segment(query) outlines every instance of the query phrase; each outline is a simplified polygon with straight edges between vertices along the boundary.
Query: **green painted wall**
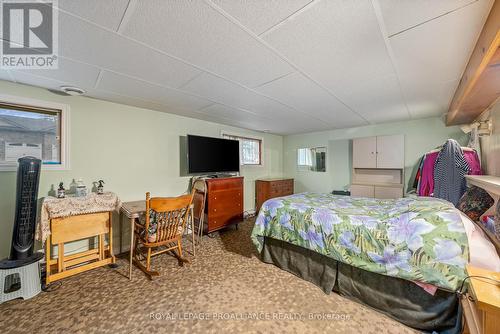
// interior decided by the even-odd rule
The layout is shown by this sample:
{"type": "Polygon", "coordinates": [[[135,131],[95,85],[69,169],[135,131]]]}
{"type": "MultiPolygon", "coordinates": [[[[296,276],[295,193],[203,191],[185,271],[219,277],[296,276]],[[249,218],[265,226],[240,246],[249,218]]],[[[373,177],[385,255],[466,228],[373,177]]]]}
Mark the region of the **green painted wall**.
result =
{"type": "MultiPolygon", "coordinates": [[[[179,138],[188,134],[194,134],[218,137],[223,131],[263,138],[263,166],[244,166],[241,171],[245,179],[245,210],[254,209],[254,180],[260,177],[276,177],[284,175],[295,178],[296,191],[329,191],[342,188],[350,183],[350,139],[357,137],[396,134],[405,134],[405,168],[407,183],[414,167],[423,153],[441,144],[448,138],[454,138],[464,143],[466,137],[458,127],[445,127],[440,118],[435,118],[287,136],[270,135],[165,113],[81,97],[64,97],[53,94],[43,89],[0,81],[0,94],[32,98],[70,105],[71,121],[70,128],[71,170],[63,171],[42,171],[39,196],[46,196],[49,190],[63,180],[67,184],[80,176],[89,187],[92,181],[102,178],[106,181],[106,188],[116,192],[123,201],[142,199],[147,190],[156,195],[173,196],[183,193],[187,188],[189,178],[181,175],[179,138]],[[296,148],[327,146],[327,173],[296,172],[296,148]]],[[[16,172],[0,172],[0,258],[8,255],[13,224],[16,172]]],[[[124,246],[128,247],[128,226],[125,226],[124,246]]],[[[115,245],[118,245],[118,233],[115,233],[115,245]]]]}
{"type": "MultiPolygon", "coordinates": [[[[283,168],[282,159],[283,138],[280,136],[255,132],[204,121],[82,97],[65,97],[56,95],[42,89],[0,81],[0,94],[18,96],[66,104],[70,106],[71,119],[70,130],[71,170],[63,171],[43,171],[41,175],[39,197],[46,196],[49,190],[61,181],[68,185],[73,179],[82,178],[89,188],[92,182],[101,178],[105,180],[107,189],[116,192],[123,201],[144,199],[146,190],[154,195],[175,196],[187,190],[189,178],[180,176],[180,168],[179,137],[188,134],[193,134],[217,137],[221,136],[221,131],[263,138],[263,166],[250,166],[242,167],[241,174],[245,177],[244,210],[254,209],[254,179],[261,177],[272,177],[281,176],[283,168]]],[[[7,256],[9,251],[14,215],[16,172],[0,172],[0,258],[7,256]]],[[[115,232],[116,246],[119,238],[115,232]]]]}
{"type": "Polygon", "coordinates": [[[382,135],[405,134],[405,176],[407,185],[420,158],[424,153],[443,143],[447,138],[453,138],[464,144],[468,137],[457,127],[446,127],[440,117],[424,119],[345,129],[286,136],[284,140],[284,175],[295,178],[295,187],[297,192],[308,191],[330,192],[334,189],[342,189],[350,184],[351,166],[351,148],[350,139],[358,137],[364,137],[382,135]],[[297,171],[296,166],[297,148],[327,146],[327,172],[297,171]]]}

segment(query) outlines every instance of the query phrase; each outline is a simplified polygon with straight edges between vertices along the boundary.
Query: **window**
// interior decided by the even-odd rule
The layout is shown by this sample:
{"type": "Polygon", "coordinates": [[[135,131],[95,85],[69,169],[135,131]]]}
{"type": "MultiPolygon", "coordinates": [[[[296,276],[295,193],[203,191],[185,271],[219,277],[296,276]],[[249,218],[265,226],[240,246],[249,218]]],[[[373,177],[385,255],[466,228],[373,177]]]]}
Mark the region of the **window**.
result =
{"type": "Polygon", "coordinates": [[[240,144],[240,163],[243,165],[262,165],[261,157],[262,141],[261,139],[251,138],[227,134],[223,134],[222,137],[226,139],[238,140],[240,144]]]}
{"type": "Polygon", "coordinates": [[[297,161],[298,166],[312,166],[312,161],[311,150],[307,148],[301,148],[299,149],[298,150],[298,163],[297,161]]]}
{"type": "Polygon", "coordinates": [[[65,106],[56,106],[45,102],[29,101],[34,103],[27,104],[4,102],[0,101],[0,170],[15,170],[17,167],[17,160],[22,157],[27,156],[32,156],[41,159],[43,163],[44,169],[60,169],[67,168],[66,161],[67,156],[65,138],[65,106]]]}

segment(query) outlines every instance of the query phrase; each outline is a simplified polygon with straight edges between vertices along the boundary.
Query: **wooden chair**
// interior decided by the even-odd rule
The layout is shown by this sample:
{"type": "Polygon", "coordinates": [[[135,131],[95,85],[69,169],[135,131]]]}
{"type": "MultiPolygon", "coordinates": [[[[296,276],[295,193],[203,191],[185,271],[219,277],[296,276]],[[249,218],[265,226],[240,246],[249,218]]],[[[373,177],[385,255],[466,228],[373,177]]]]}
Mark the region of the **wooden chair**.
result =
{"type": "Polygon", "coordinates": [[[150,198],[150,193],[146,192],[146,212],[144,221],[135,222],[135,238],[133,260],[136,265],[152,279],[153,276],[158,276],[159,272],[151,270],[151,257],[176,249],[178,261],[181,266],[185,263],[190,261],[182,257],[182,245],[181,245],[183,233],[190,218],[192,204],[194,192],[190,194],[177,197],[169,198],[156,197],[150,198]]]}

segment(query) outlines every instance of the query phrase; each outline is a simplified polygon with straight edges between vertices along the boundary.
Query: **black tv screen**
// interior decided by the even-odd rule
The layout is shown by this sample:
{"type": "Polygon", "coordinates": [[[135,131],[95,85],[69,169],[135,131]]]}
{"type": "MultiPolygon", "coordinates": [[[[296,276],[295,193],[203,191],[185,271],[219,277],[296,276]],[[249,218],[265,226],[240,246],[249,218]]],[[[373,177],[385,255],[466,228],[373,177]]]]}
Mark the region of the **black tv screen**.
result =
{"type": "Polygon", "coordinates": [[[239,150],[239,142],[235,140],[189,135],[187,136],[188,156],[188,170],[190,174],[226,172],[238,172],[240,167],[239,150]]]}

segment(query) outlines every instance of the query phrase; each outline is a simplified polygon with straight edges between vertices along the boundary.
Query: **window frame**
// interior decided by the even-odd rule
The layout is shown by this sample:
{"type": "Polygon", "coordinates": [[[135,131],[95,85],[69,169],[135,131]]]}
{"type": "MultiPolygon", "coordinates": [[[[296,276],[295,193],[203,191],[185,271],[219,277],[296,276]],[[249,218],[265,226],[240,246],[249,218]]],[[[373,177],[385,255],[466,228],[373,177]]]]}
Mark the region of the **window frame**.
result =
{"type": "Polygon", "coordinates": [[[310,148],[298,148],[297,151],[297,166],[300,167],[310,168],[313,166],[312,159],[311,155],[309,153],[309,159],[308,158],[307,156],[305,158],[305,160],[310,160],[310,164],[300,164],[300,154],[303,149],[305,153],[307,155],[307,150],[311,151],[310,150],[310,148]]]}
{"type": "MultiPolygon", "coordinates": [[[[70,170],[70,107],[66,104],[56,103],[44,100],[40,100],[15,96],[0,94],[0,104],[16,106],[22,108],[27,108],[34,109],[33,112],[40,110],[40,114],[44,111],[60,112],[60,164],[42,164],[41,170],[70,170]]],[[[12,163],[0,162],[0,172],[5,171],[16,171],[18,167],[18,163],[12,163]]]]}
{"type": "MultiPolygon", "coordinates": [[[[247,164],[243,163],[241,157],[240,160],[240,166],[249,166],[260,167],[264,166],[262,150],[263,150],[264,139],[261,137],[251,137],[247,135],[243,134],[239,134],[230,132],[221,131],[221,138],[226,139],[224,136],[227,136],[236,137],[240,139],[245,139],[259,142],[259,163],[257,164],[247,164]]],[[[241,141],[239,144],[240,154],[242,153],[241,141]]]]}

